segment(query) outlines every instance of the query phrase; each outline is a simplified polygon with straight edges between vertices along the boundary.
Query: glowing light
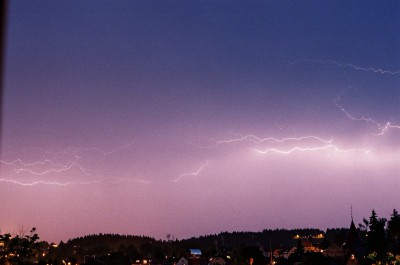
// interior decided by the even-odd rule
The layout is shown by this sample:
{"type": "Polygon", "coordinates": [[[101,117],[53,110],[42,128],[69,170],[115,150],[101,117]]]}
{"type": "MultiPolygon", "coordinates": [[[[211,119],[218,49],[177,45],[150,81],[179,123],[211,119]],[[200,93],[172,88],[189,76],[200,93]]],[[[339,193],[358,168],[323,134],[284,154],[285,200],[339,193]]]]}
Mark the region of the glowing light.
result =
{"type": "Polygon", "coordinates": [[[316,238],[320,239],[324,238],[324,235],[321,233],[313,237],[316,238]]]}

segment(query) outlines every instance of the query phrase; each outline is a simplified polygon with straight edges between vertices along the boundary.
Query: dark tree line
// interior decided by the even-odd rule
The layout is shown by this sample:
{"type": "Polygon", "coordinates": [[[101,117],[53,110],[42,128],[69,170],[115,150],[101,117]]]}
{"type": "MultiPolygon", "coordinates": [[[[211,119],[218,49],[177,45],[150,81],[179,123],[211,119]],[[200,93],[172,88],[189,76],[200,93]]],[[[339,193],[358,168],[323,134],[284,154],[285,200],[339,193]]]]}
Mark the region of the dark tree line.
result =
{"type": "MultiPolygon", "coordinates": [[[[40,242],[35,227],[27,234],[13,235],[9,234],[0,235],[0,265],[9,264],[30,264],[34,262],[41,264],[61,264],[65,261],[93,264],[132,264],[135,260],[148,259],[159,264],[172,264],[174,259],[182,257],[189,248],[198,248],[202,250],[205,265],[211,256],[230,256],[230,265],[248,264],[250,258],[254,261],[253,265],[261,265],[268,261],[267,254],[270,249],[284,249],[288,250],[296,246],[297,250],[288,260],[281,258],[278,263],[284,265],[300,262],[304,264],[327,264],[328,259],[320,253],[306,253],[299,240],[294,239],[297,234],[302,238],[311,237],[311,235],[326,234],[318,229],[299,229],[287,230],[283,229],[267,230],[260,232],[223,232],[219,234],[198,237],[182,240],[156,240],[150,237],[142,236],[132,236],[112,234],[105,234],[91,235],[72,239],[65,242],[60,242],[56,248],[45,242],[40,242]]],[[[368,254],[363,263],[368,264],[382,262],[382,264],[395,264],[396,255],[400,255],[400,215],[395,209],[388,219],[378,217],[377,213],[373,210],[369,219],[364,219],[360,225],[358,231],[368,254]]],[[[345,242],[348,229],[329,229],[323,241],[319,243],[321,247],[327,247],[331,242],[340,245],[345,242]]]]}

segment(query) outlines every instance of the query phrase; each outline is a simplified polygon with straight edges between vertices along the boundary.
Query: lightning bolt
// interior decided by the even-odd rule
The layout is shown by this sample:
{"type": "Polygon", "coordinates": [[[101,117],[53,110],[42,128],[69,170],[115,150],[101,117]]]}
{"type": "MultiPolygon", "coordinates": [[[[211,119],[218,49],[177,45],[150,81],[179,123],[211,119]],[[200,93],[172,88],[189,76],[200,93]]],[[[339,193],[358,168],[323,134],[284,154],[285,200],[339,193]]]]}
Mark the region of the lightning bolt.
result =
{"type": "Polygon", "coordinates": [[[311,135],[307,136],[297,137],[275,138],[271,137],[263,138],[258,137],[254,135],[248,134],[250,135],[242,136],[237,138],[222,140],[210,140],[214,142],[214,144],[209,146],[200,146],[196,145],[197,147],[202,148],[212,148],[218,146],[218,145],[229,144],[240,142],[249,142],[259,144],[266,142],[273,143],[281,143],[293,141],[314,140],[327,144],[329,144],[333,142],[332,138],[328,140],[324,139],[320,137],[311,135]]]}
{"type": "Polygon", "coordinates": [[[6,182],[19,185],[22,186],[33,186],[42,184],[43,185],[55,185],[59,186],[78,185],[76,184],[83,185],[89,185],[95,183],[99,182],[98,181],[82,182],[68,182],[64,183],[58,182],[38,181],[28,182],[23,182],[15,180],[9,179],[0,179],[0,182],[6,182]]]}
{"type": "Polygon", "coordinates": [[[188,173],[184,173],[180,175],[175,179],[171,180],[176,183],[177,182],[181,180],[183,178],[192,176],[196,176],[200,175],[200,174],[203,170],[209,166],[209,161],[207,161],[207,162],[199,167],[196,171],[188,173]]]}
{"type": "Polygon", "coordinates": [[[390,129],[400,129],[400,125],[393,125],[389,122],[387,122],[385,126],[381,127],[380,126],[380,130],[381,130],[379,134],[376,135],[382,135],[388,131],[390,129]]]}
{"type": "Polygon", "coordinates": [[[82,173],[88,176],[91,176],[82,166],[76,163],[70,163],[70,164],[60,169],[51,169],[45,170],[41,172],[36,171],[24,168],[22,168],[16,169],[16,173],[18,174],[22,172],[27,172],[33,175],[42,176],[51,173],[61,173],[65,171],[69,170],[75,167],[79,169],[82,173]]]}
{"type": "Polygon", "coordinates": [[[325,60],[320,60],[302,59],[304,60],[300,60],[292,62],[292,64],[297,64],[303,62],[317,63],[324,64],[329,64],[341,67],[351,68],[358,71],[364,71],[383,74],[398,75],[400,75],[400,71],[390,71],[371,67],[365,68],[353,65],[354,64],[344,63],[340,63],[333,60],[329,60],[323,61],[325,60]]]}
{"type": "Polygon", "coordinates": [[[294,147],[290,149],[286,150],[282,150],[274,148],[271,148],[263,150],[256,149],[252,149],[253,151],[261,154],[274,153],[288,155],[297,151],[301,152],[314,151],[326,150],[331,149],[337,152],[347,153],[348,152],[356,152],[360,151],[368,154],[372,151],[365,149],[341,149],[334,145],[324,145],[326,146],[314,147],[308,147],[304,148],[300,147],[294,147]]]}
{"type": "Polygon", "coordinates": [[[335,106],[341,110],[345,115],[348,118],[355,121],[362,121],[373,124],[377,129],[379,133],[375,133],[371,135],[378,136],[380,136],[385,134],[388,130],[393,129],[400,129],[400,125],[393,125],[389,122],[387,122],[384,126],[382,125],[378,122],[370,117],[365,117],[363,116],[359,117],[355,117],[345,110],[345,108],[338,102],[342,99],[340,94],[334,101],[335,106]]]}
{"type": "Polygon", "coordinates": [[[43,150],[47,157],[41,161],[29,162],[24,161],[20,158],[10,161],[0,160],[2,164],[9,166],[14,174],[12,177],[0,178],[0,182],[9,183],[22,186],[28,186],[51,185],[58,186],[81,185],[88,185],[102,182],[103,183],[118,183],[133,182],[148,185],[156,182],[163,183],[166,181],[171,181],[176,183],[186,177],[192,177],[200,175],[203,170],[209,166],[209,161],[202,165],[195,171],[181,174],[176,178],[172,180],[158,181],[151,181],[141,178],[137,178],[128,173],[124,177],[111,179],[104,177],[100,177],[92,178],[87,181],[62,181],[50,179],[44,179],[45,176],[53,177],[51,175],[65,173],[73,169],[77,169],[83,174],[87,176],[93,176],[95,172],[85,168],[83,166],[80,159],[87,155],[85,152],[90,151],[94,151],[106,156],[112,155],[121,150],[129,147],[134,144],[131,142],[109,151],[105,151],[99,148],[95,147],[86,148],[82,147],[71,147],[55,152],[49,152],[43,150]],[[69,161],[64,164],[54,162],[59,160],[64,159],[64,155],[69,161]],[[23,178],[17,176],[18,174],[23,175],[23,178]],[[36,177],[30,179],[29,176],[36,177]]]}
{"type": "MultiPolygon", "coordinates": [[[[107,156],[114,154],[122,149],[127,148],[134,144],[134,142],[130,142],[109,151],[105,151],[97,147],[85,148],[80,147],[76,148],[69,148],[56,152],[43,152],[48,156],[52,156],[53,160],[48,157],[40,161],[34,162],[25,162],[20,158],[10,161],[0,160],[0,164],[8,166],[16,174],[23,174],[37,177],[41,177],[53,174],[59,174],[67,172],[73,169],[78,169],[84,176],[93,176],[91,170],[85,169],[79,161],[83,152],[92,150],[102,154],[102,155],[107,156]],[[68,161],[64,164],[54,162],[54,159],[60,159],[59,155],[64,156],[72,156],[72,160],[67,158],[68,161]],[[39,169],[36,167],[42,167],[39,169]]],[[[98,180],[78,182],[76,181],[68,182],[46,181],[41,179],[32,181],[12,178],[1,178],[0,182],[6,182],[26,186],[32,186],[40,184],[47,185],[52,185],[65,186],[75,184],[90,184],[100,182],[98,180]]]]}
{"type": "Polygon", "coordinates": [[[325,139],[321,137],[313,135],[304,136],[298,137],[293,137],[277,138],[271,137],[261,138],[252,134],[248,134],[248,135],[240,137],[215,141],[215,143],[212,147],[225,144],[234,144],[240,142],[248,143],[264,146],[262,147],[252,147],[248,149],[252,151],[261,154],[278,153],[276,154],[289,155],[298,152],[313,152],[320,151],[329,150],[340,153],[359,152],[366,154],[370,153],[373,151],[363,148],[341,148],[336,144],[335,144],[333,139],[325,139]],[[264,147],[266,143],[270,146],[264,147]]]}
{"type": "MultiPolygon", "coordinates": [[[[321,60],[304,59],[292,62],[292,64],[298,64],[302,62],[316,63],[321,64],[333,65],[339,67],[351,68],[351,69],[359,71],[363,71],[377,73],[384,75],[384,74],[395,75],[400,75],[400,71],[394,71],[384,70],[380,68],[368,67],[367,68],[358,66],[348,63],[340,63],[336,61],[332,60],[321,60]]],[[[379,136],[383,135],[391,129],[400,129],[400,125],[394,124],[388,121],[383,125],[370,117],[366,117],[362,116],[360,117],[356,117],[347,112],[343,106],[339,104],[340,96],[333,102],[345,115],[348,118],[355,121],[362,121],[373,124],[377,128],[378,132],[372,135],[379,136]]]]}

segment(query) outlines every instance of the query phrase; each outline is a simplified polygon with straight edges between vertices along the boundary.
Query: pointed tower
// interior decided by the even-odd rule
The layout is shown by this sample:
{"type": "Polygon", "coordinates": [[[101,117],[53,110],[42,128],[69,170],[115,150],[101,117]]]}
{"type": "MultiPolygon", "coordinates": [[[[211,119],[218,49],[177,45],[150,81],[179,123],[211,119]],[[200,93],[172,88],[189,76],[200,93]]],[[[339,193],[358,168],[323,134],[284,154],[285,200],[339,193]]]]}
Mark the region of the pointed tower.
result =
{"type": "Polygon", "coordinates": [[[346,251],[348,255],[355,254],[355,252],[356,246],[361,244],[362,242],[357,229],[354,223],[354,222],[352,218],[349,231],[346,242],[346,251]]]}
{"type": "Polygon", "coordinates": [[[358,230],[355,225],[353,220],[352,207],[351,208],[351,222],[346,242],[344,246],[346,252],[346,256],[350,262],[351,259],[352,261],[357,263],[349,263],[352,264],[358,264],[358,261],[361,261],[366,254],[367,254],[367,250],[366,245],[361,238],[358,230]]]}

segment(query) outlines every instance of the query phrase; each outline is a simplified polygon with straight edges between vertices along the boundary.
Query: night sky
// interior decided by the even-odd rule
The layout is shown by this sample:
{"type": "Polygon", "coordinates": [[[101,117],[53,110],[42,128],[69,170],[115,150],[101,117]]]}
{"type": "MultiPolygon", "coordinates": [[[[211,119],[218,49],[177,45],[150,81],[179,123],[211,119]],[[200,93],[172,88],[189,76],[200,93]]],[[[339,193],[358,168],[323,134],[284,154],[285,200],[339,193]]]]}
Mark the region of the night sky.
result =
{"type": "Polygon", "coordinates": [[[375,209],[380,217],[388,217],[394,208],[400,207],[400,1],[395,1],[85,1],[49,1],[10,0],[7,40],[0,181],[0,228],[2,233],[16,231],[20,226],[37,228],[42,239],[54,242],[93,233],[112,233],[146,235],[164,239],[170,234],[179,239],[225,231],[259,231],[263,229],[311,227],[349,227],[351,204],[355,223],[359,223],[375,209]]]}

